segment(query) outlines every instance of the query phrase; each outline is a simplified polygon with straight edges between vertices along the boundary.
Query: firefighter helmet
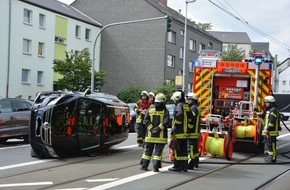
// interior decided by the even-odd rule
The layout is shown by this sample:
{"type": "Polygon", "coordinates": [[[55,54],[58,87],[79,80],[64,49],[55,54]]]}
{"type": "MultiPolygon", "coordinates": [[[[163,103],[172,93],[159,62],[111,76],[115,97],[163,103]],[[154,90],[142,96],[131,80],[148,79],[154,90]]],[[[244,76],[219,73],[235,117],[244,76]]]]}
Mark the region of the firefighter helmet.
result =
{"type": "Polygon", "coordinates": [[[275,102],[275,98],[272,96],[267,96],[264,98],[264,102],[267,103],[274,103],[275,102]]]}
{"type": "Polygon", "coordinates": [[[147,91],[142,91],[141,94],[141,96],[145,96],[149,97],[149,95],[147,91]]]}
{"type": "Polygon", "coordinates": [[[174,92],[171,98],[171,100],[176,101],[180,100],[182,95],[180,91],[176,91],[178,92],[174,92]]]}
{"type": "Polygon", "coordinates": [[[186,99],[198,100],[197,99],[197,97],[195,93],[189,93],[186,95],[186,99]]]}
{"type": "Polygon", "coordinates": [[[149,92],[149,96],[151,96],[155,97],[155,94],[153,92],[149,92]]]}
{"type": "Polygon", "coordinates": [[[164,103],[166,100],[166,98],[164,94],[160,93],[158,93],[155,98],[155,102],[159,102],[164,103]]]}

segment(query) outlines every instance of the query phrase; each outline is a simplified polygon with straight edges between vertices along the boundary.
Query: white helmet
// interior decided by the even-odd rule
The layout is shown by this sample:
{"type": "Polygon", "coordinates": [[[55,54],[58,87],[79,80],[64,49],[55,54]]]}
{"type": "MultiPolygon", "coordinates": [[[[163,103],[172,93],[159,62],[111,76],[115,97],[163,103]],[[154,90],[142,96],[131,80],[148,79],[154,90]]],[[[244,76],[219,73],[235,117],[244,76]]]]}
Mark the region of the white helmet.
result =
{"type": "Polygon", "coordinates": [[[265,104],[266,102],[269,103],[274,103],[275,102],[275,98],[272,96],[266,96],[264,99],[265,104]]]}
{"type": "Polygon", "coordinates": [[[155,94],[153,92],[149,92],[149,96],[151,96],[155,97],[155,94]]]}
{"type": "Polygon", "coordinates": [[[180,99],[182,95],[180,91],[176,91],[178,92],[174,92],[171,98],[171,100],[176,101],[178,101],[180,99]]]}
{"type": "Polygon", "coordinates": [[[166,98],[164,94],[160,93],[158,93],[155,98],[155,102],[159,102],[164,103],[166,100],[166,98]]]}
{"type": "Polygon", "coordinates": [[[186,96],[186,100],[187,99],[197,100],[197,98],[196,94],[191,92],[192,93],[188,93],[186,96]]]}
{"type": "Polygon", "coordinates": [[[142,91],[141,94],[141,96],[145,95],[145,96],[149,97],[149,95],[147,91],[142,91]]]}

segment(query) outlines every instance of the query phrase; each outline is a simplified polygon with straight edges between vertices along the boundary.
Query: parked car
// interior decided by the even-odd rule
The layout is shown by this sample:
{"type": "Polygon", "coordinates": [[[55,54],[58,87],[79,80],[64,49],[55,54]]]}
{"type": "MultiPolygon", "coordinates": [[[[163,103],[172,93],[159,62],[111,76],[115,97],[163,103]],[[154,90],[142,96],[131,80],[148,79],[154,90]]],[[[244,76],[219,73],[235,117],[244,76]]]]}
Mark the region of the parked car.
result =
{"type": "Polygon", "coordinates": [[[9,139],[13,138],[17,138],[24,139],[27,143],[29,140],[29,123],[31,112],[31,108],[33,103],[32,101],[14,98],[2,98],[4,99],[0,99],[0,143],[4,143],[9,139]]]}
{"type": "Polygon", "coordinates": [[[175,106],[175,104],[166,104],[166,106],[169,112],[170,116],[169,128],[173,127],[172,126],[172,122],[173,114],[175,106]]]}
{"type": "Polygon", "coordinates": [[[129,128],[129,132],[136,132],[136,117],[137,115],[135,111],[134,112],[134,107],[136,103],[128,103],[128,105],[130,109],[130,121],[129,128]]]}

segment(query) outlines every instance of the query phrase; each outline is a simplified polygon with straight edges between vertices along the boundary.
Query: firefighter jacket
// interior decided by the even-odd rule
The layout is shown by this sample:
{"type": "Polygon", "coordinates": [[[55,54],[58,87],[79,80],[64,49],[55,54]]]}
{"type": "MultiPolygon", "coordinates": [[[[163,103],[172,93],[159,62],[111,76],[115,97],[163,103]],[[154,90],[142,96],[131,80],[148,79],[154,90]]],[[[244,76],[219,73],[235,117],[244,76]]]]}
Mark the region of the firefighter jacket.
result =
{"type": "Polygon", "coordinates": [[[187,131],[188,135],[188,138],[192,139],[196,139],[199,138],[200,128],[200,109],[197,104],[198,103],[191,103],[193,104],[189,104],[190,110],[191,112],[192,113],[188,114],[188,127],[187,131]]]}
{"type": "Polygon", "coordinates": [[[278,133],[280,123],[279,118],[279,112],[277,108],[275,107],[268,107],[265,114],[264,123],[264,130],[262,131],[262,135],[266,136],[268,132],[269,136],[279,136],[279,131],[278,133]]]}
{"type": "Polygon", "coordinates": [[[137,113],[138,117],[136,119],[136,123],[142,123],[144,117],[147,109],[149,108],[150,104],[149,100],[147,99],[143,100],[145,99],[139,99],[134,108],[134,111],[137,113]]]}
{"type": "Polygon", "coordinates": [[[146,113],[144,120],[145,126],[147,127],[145,139],[145,142],[152,143],[158,143],[167,144],[167,140],[168,136],[167,128],[169,123],[169,112],[164,104],[165,103],[154,103],[154,104],[150,106],[150,107],[146,113]]]}
{"type": "Polygon", "coordinates": [[[187,139],[188,137],[187,133],[188,127],[188,116],[189,116],[191,112],[189,108],[188,104],[182,102],[178,102],[175,107],[173,115],[173,119],[172,123],[173,125],[171,133],[178,139],[187,139]]]}

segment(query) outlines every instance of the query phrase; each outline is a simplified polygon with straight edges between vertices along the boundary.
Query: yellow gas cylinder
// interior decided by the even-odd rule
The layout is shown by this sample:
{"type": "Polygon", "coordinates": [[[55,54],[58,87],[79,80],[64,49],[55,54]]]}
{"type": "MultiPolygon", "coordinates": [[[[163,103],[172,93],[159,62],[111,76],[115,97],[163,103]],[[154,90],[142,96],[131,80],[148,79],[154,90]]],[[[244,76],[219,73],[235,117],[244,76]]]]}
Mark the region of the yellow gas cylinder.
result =
{"type": "Polygon", "coordinates": [[[208,137],[206,141],[206,147],[205,145],[206,152],[210,153],[213,157],[224,157],[224,139],[222,138],[208,137]]]}
{"type": "Polygon", "coordinates": [[[255,125],[249,125],[247,126],[236,126],[236,138],[242,138],[251,137],[255,137],[256,133],[256,129],[255,125]]]}

